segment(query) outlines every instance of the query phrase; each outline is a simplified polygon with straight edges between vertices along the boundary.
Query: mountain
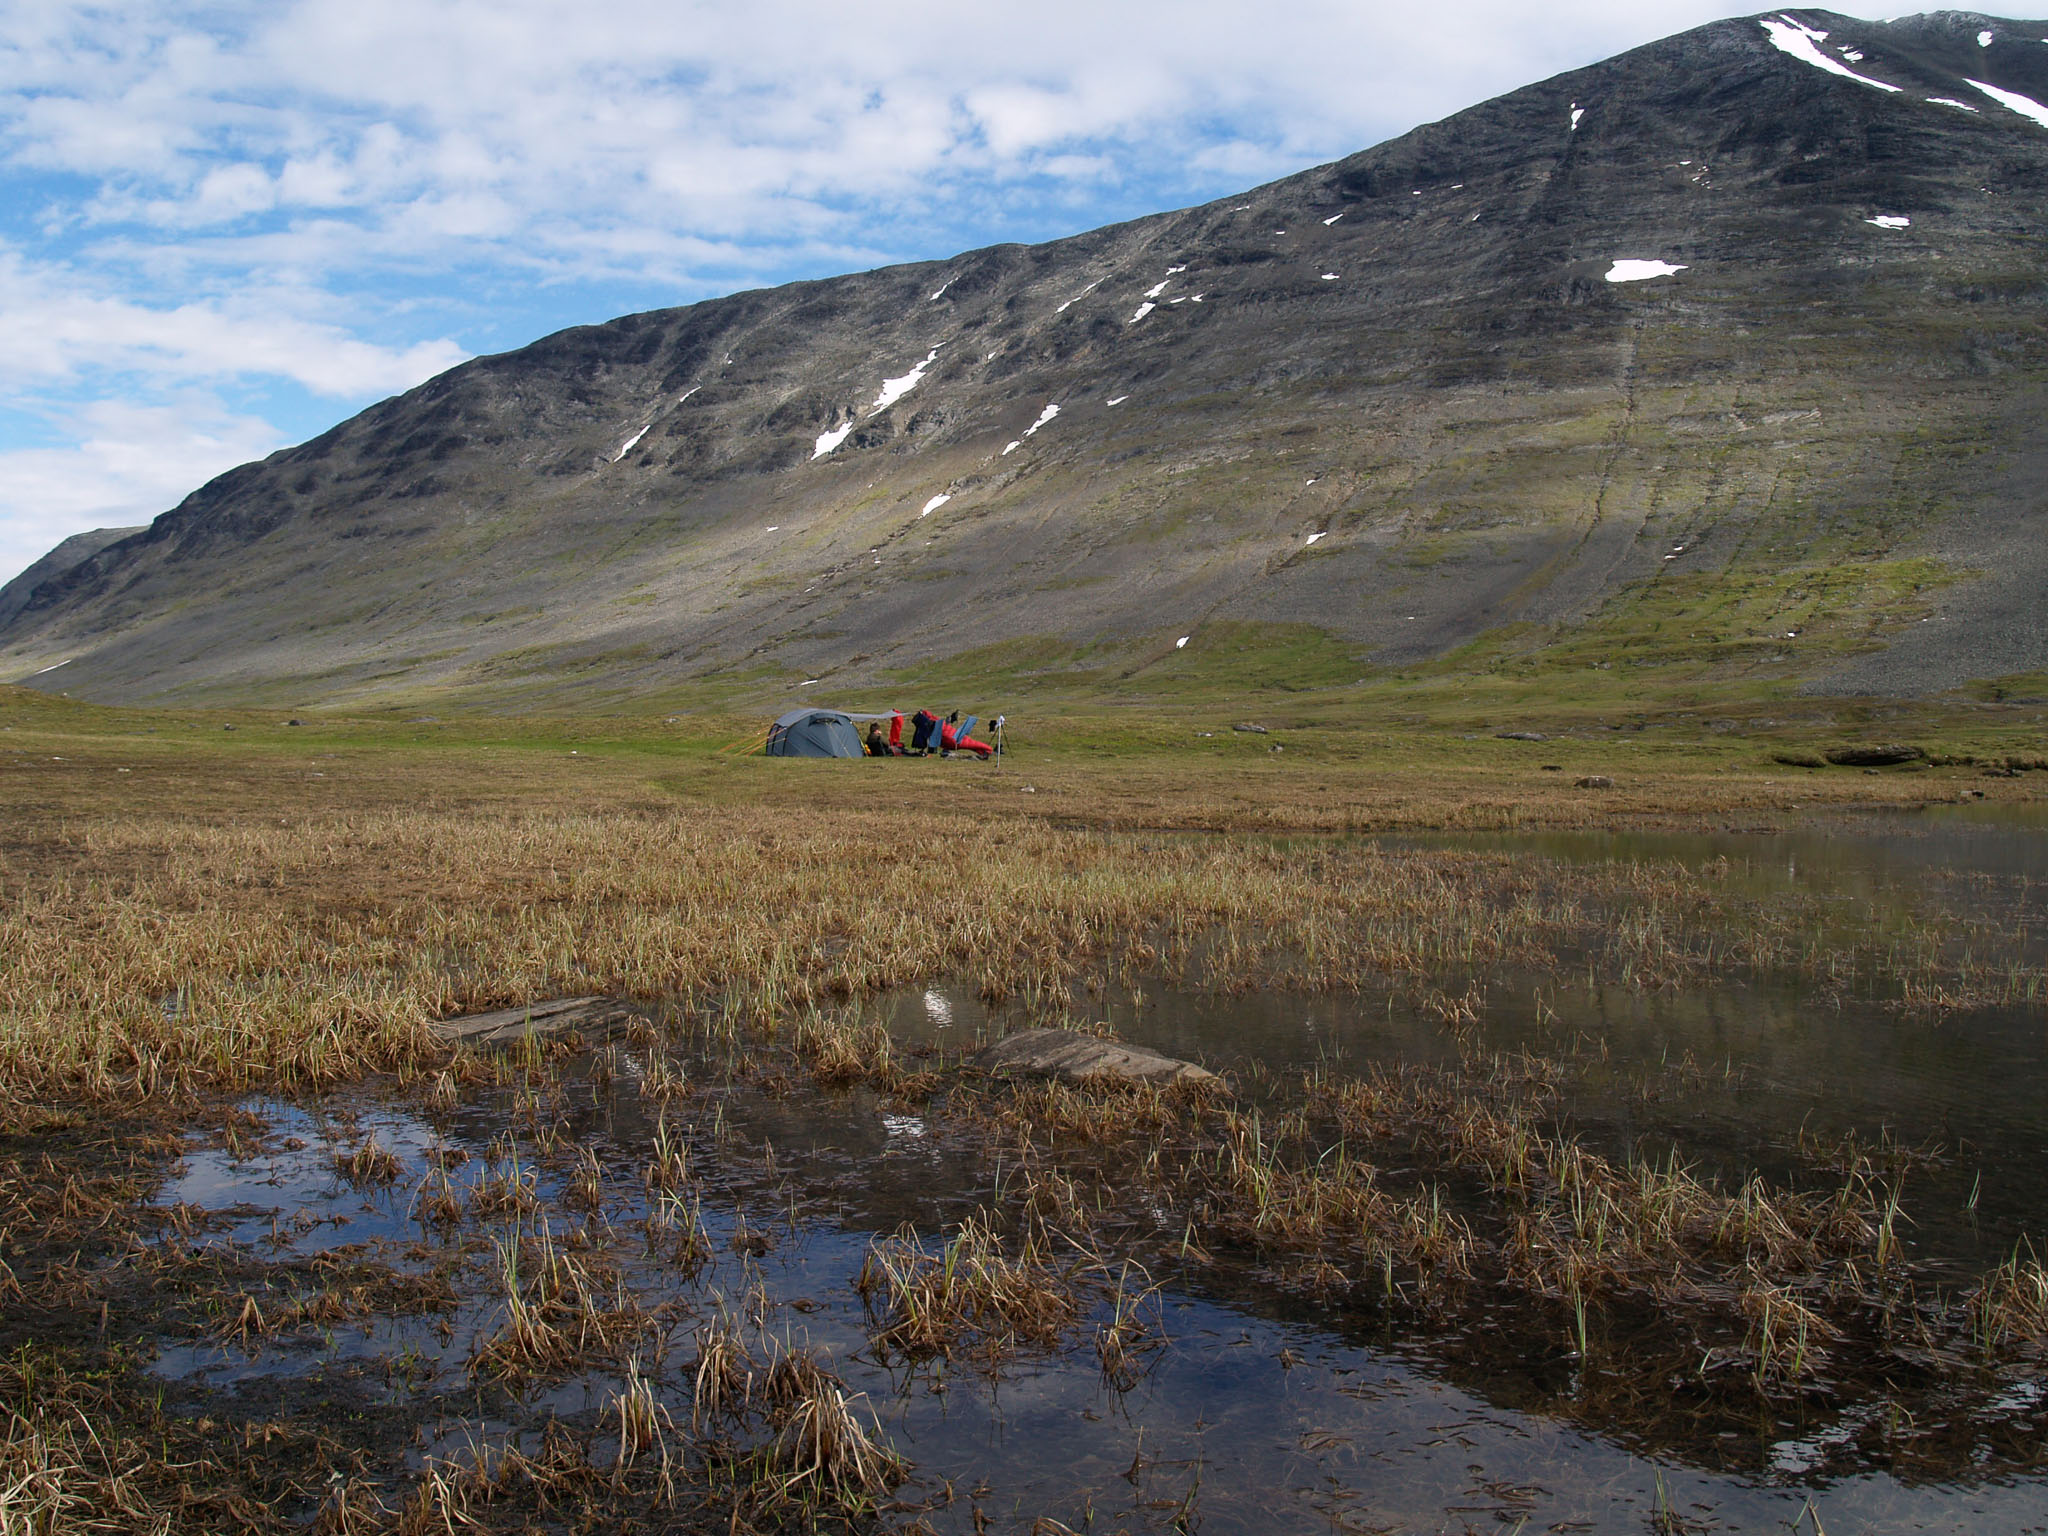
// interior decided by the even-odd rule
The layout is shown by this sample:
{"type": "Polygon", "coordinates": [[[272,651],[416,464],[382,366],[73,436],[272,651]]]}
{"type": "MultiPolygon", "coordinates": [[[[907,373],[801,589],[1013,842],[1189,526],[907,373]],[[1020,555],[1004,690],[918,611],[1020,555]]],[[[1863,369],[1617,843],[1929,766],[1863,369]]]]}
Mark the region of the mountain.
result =
{"type": "Polygon", "coordinates": [[[67,538],[0,588],[0,630],[25,607],[42,585],[56,580],[90,557],[121,540],[147,531],[146,526],[91,530],[67,538]]]}
{"type": "Polygon", "coordinates": [[[2041,597],[2048,568],[2044,216],[2048,180],[2048,26],[1953,12],[1880,23],[1803,9],[1712,24],[1509,94],[1364,152],[1236,197],[1032,247],[1012,246],[624,317],[465,364],[306,443],[216,478],[149,526],[40,576],[0,626],[0,678],[52,666],[80,698],[311,700],[450,690],[481,698],[617,699],[708,676],[771,692],[819,676],[843,687],[944,663],[1010,677],[1088,666],[1142,679],[1242,657],[1271,682],[1328,682],[1430,666],[1683,669],[1844,692],[1923,692],[2048,666],[2041,597]]]}

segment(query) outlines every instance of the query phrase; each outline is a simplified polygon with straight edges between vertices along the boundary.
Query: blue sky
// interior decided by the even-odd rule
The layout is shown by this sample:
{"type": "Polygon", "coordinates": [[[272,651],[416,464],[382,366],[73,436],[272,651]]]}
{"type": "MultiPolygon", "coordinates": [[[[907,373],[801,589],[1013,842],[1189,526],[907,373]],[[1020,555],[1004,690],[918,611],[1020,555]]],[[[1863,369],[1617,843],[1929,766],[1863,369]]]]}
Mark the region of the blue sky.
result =
{"type": "Polygon", "coordinates": [[[1041,0],[1031,5],[726,3],[556,0],[127,0],[118,7],[65,0],[0,0],[0,581],[76,530],[146,521],[218,471],[306,437],[473,354],[510,349],[561,327],[767,284],[1065,233],[1230,192],[1357,150],[1482,99],[1740,9],[1674,0],[1443,0],[1435,5],[1041,0]]]}

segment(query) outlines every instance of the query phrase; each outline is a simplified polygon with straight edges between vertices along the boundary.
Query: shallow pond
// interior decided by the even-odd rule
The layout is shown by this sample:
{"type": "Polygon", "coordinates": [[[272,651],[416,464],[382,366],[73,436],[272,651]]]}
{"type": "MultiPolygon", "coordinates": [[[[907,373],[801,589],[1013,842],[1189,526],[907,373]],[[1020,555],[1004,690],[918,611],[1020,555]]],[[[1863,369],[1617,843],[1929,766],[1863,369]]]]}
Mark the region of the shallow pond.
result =
{"type": "MultiPolygon", "coordinates": [[[[1756,1404],[1746,1420],[1675,1408],[1639,1377],[1605,1382],[1566,1346],[1471,1317],[1428,1320],[1277,1287],[1256,1261],[1221,1250],[1206,1263],[1171,1263],[1173,1225],[1104,1209],[1062,1342],[988,1361],[903,1361],[882,1350],[856,1282],[875,1242],[907,1224],[927,1237],[1015,1197],[1016,1159],[984,1128],[863,1087],[823,1091],[766,1048],[697,1036],[673,1047],[626,1045],[521,1067],[430,1112],[416,1098],[348,1097],[319,1110],[259,1099],[246,1105],[264,1128],[238,1146],[192,1145],[158,1204],[208,1213],[191,1242],[290,1272],[261,1298],[273,1318],[338,1265],[445,1286],[442,1305],[378,1308],[272,1331],[165,1332],[152,1368],[184,1402],[291,1391],[394,1416],[413,1470],[495,1439],[534,1444],[551,1419],[602,1443],[622,1374],[619,1358],[499,1381],[476,1367],[508,1325],[504,1257],[543,1229],[647,1310],[632,1351],[680,1445],[691,1417],[693,1340],[712,1319],[739,1319],[759,1355],[810,1349],[855,1392],[911,1470],[889,1518],[943,1530],[1468,1531],[2048,1531],[2042,1448],[2048,1400],[2037,1361],[1981,1373],[1964,1388],[1896,1395],[1867,1386],[1756,1404]],[[661,1212],[644,1173],[660,1147],[686,1147],[694,1218],[661,1212]],[[1123,1298],[1144,1326],[1135,1368],[1112,1378],[1093,1344],[1123,1298]],[[369,1144],[396,1161],[356,1183],[337,1164],[369,1144]],[[1130,1253],[1150,1264],[1152,1291],[1116,1266],[1130,1253]],[[663,1072],[691,1085],[664,1096],[663,1072]]],[[[2048,1225],[2048,1014],[2033,1006],[1918,1015],[1801,986],[1729,985],[1660,992],[1512,974],[1452,981],[1484,986],[1476,1019],[1459,1032],[1403,991],[1365,997],[1108,993],[1091,1011],[1126,1038],[1230,1072],[1246,1100],[1284,1106],[1305,1072],[1531,1052],[1562,1062],[1560,1112],[1590,1146],[1658,1161],[1670,1153],[1722,1185],[1759,1171],[1776,1183],[1825,1189],[1828,1149],[1852,1134],[1902,1186],[1907,1245],[1924,1283],[1964,1285],[2048,1225]]],[[[1951,815],[1761,835],[1460,840],[1557,859],[1728,859],[1742,880],[1861,902],[1955,901],[2014,935],[2033,926],[2048,880],[2048,826],[1951,815]]],[[[1021,1020],[939,985],[869,1006],[901,1046],[940,1064],[1021,1020]]]]}

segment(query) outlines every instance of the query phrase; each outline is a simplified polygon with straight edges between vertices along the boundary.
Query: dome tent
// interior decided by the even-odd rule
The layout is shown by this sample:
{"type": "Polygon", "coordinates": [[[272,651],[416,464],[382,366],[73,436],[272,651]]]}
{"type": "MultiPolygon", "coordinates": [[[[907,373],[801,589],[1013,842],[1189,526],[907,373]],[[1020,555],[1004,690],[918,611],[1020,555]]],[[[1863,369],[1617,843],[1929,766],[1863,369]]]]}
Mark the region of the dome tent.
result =
{"type": "Polygon", "coordinates": [[[827,758],[860,758],[866,755],[851,716],[841,712],[827,709],[803,708],[787,713],[776,720],[767,737],[764,751],[771,756],[827,758]]]}

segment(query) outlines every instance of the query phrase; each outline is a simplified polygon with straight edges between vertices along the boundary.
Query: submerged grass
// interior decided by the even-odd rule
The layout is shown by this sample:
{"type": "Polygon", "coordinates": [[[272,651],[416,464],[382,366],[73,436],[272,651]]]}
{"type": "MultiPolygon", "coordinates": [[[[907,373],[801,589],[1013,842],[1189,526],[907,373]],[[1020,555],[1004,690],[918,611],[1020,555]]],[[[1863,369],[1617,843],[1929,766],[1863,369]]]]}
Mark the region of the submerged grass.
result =
{"type": "Polygon", "coordinates": [[[1467,1047],[1458,1066],[1309,1073],[1293,1091],[1235,1103],[1210,1092],[1114,1085],[960,1084],[944,1099],[944,1112],[976,1126],[1022,1166],[1012,1190],[1025,1217],[1147,1232],[1137,1249],[1168,1269],[1212,1274],[1250,1260],[1265,1284],[1453,1337],[1499,1330],[1550,1345],[1524,1345],[1531,1370],[1558,1356],[1573,1362],[1582,1404],[1620,1397],[1624,1420],[1651,1390],[1677,1413],[1743,1415],[1745,1403],[1822,1399],[1904,1377],[1964,1381],[2024,1368],[2048,1339],[2048,1281],[2031,1253],[2018,1253],[1960,1296],[1905,1251],[1901,1190],[1880,1149],[1831,1148],[1835,1185],[1799,1189],[1752,1176],[1729,1185],[1701,1178],[1675,1159],[1607,1158],[1577,1140],[1559,1103],[1563,1063],[1527,1056],[1483,1056],[1467,1047]]]}
{"type": "MultiPolygon", "coordinates": [[[[632,1519],[683,1530],[870,1530],[951,1503],[952,1483],[915,1477],[848,1379],[860,1369],[893,1423],[915,1395],[958,1389],[958,1366],[994,1377],[1083,1366],[1122,1407],[1162,1353],[1173,1298],[1244,1291],[1264,1306],[1308,1303],[1420,1353],[1508,1352],[1551,1410],[1599,1433],[1643,1434],[1650,1403],[1689,1422],[1646,1432],[1691,1447],[1766,1414],[1790,1420],[1884,1397],[1931,1445],[2039,1359],[2048,1283],[2026,1249],[1970,1290],[1933,1283],[1904,1246],[1897,1145],[1816,1141],[1817,1189],[1703,1179],[1676,1161],[1604,1157],[1574,1139],[1566,1112],[1578,1059],[1483,1055],[1462,1036],[1484,999],[1471,990],[1433,998],[1457,1065],[1168,1088],[990,1079],[952,1055],[905,1053],[857,1006],[807,1010],[772,1027],[675,1021],[635,1052],[519,1049],[467,1070],[427,1146],[372,1195],[420,1223],[380,1259],[350,1243],[315,1255],[219,1238],[219,1216],[147,1203],[182,1145],[255,1158],[287,1141],[250,1108],[217,1105],[218,1129],[81,1165],[90,1116],[0,1141],[0,1251],[10,1255],[6,1316],[67,1318],[69,1360],[98,1357],[107,1380],[93,1388],[46,1349],[0,1373],[0,1451],[31,1529],[491,1531],[632,1519]],[[836,1088],[813,1090],[853,1125],[908,1105],[925,1151],[966,1164],[919,1195],[929,1224],[870,1239],[862,1271],[838,1270],[838,1305],[810,1279],[804,1226],[844,1232],[842,1162],[785,1137],[788,1083],[823,1067],[836,1088]],[[183,1476],[201,1491],[232,1487],[238,1459],[265,1460],[273,1428],[232,1393],[201,1387],[213,1444],[151,1406],[139,1360],[90,1341],[105,1298],[129,1341],[185,1338],[275,1367],[294,1413],[267,1477],[315,1459],[308,1502],[180,1505],[183,1476]],[[443,1373],[389,1339],[368,1380],[411,1381],[374,1414],[332,1414],[334,1335],[378,1332],[407,1317],[442,1333],[443,1373]],[[629,1079],[666,1063],[691,1091],[637,1103],[629,1079]],[[773,1230],[792,1262],[764,1265],[751,1237],[773,1230]],[[74,1405],[93,1418],[103,1455],[70,1429],[74,1405]],[[511,1124],[486,1147],[478,1125],[511,1124]]],[[[379,1142],[342,1102],[302,1162],[323,1173],[379,1142]]],[[[1193,1482],[1174,1505],[1151,1528],[1193,1527],[1193,1482]]],[[[338,1176],[335,1199],[355,1209],[364,1193],[338,1176]]],[[[1998,1467],[2033,1465],[2026,1449],[1999,1452],[1998,1467]]]]}
{"type": "Polygon", "coordinates": [[[1079,1317],[1077,1265],[1053,1263],[1043,1231],[1026,1231],[1015,1255],[1007,1252],[985,1211],[963,1220],[952,1236],[934,1251],[909,1230],[871,1244],[856,1285],[871,1311],[888,1319],[873,1338],[884,1358],[925,1359],[971,1348],[984,1362],[993,1363],[1021,1348],[1052,1349],[1079,1317]]]}

